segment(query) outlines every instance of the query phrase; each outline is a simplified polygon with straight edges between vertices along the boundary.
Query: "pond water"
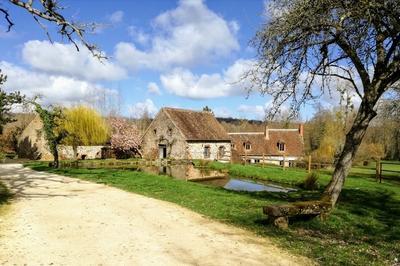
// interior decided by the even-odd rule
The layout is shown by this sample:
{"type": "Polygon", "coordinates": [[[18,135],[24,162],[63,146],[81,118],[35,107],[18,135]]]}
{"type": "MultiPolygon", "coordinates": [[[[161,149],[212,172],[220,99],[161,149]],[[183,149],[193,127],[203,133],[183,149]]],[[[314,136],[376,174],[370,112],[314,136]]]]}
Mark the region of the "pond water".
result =
{"type": "MultiPolygon", "coordinates": [[[[259,180],[255,181],[246,179],[230,177],[227,172],[209,169],[207,168],[197,168],[190,164],[183,164],[179,165],[159,166],[136,166],[132,165],[120,166],[100,166],[99,168],[107,168],[137,171],[160,175],[166,175],[174,178],[198,183],[210,186],[221,187],[228,190],[238,191],[259,192],[257,191],[278,192],[286,193],[296,191],[296,189],[284,187],[259,180]]],[[[81,165],[75,167],[82,168],[96,168],[98,167],[86,167],[81,165]]]]}

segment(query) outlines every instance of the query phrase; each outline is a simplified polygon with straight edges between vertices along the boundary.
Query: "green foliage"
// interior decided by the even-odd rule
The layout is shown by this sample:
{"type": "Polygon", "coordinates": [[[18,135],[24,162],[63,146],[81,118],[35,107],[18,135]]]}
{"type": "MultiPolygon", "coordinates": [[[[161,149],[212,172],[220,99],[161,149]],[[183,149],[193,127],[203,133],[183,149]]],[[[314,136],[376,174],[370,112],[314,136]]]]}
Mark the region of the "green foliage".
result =
{"type": "MultiPolygon", "coordinates": [[[[346,181],[339,203],[327,221],[321,221],[317,219],[310,221],[296,221],[290,224],[290,230],[279,230],[267,223],[261,209],[265,205],[315,199],[319,197],[318,192],[300,190],[299,192],[286,194],[261,192],[254,193],[226,191],[220,188],[210,187],[195,183],[172,179],[167,176],[161,176],[132,171],[109,169],[51,169],[44,163],[35,163],[30,166],[36,170],[47,171],[105,184],[143,195],[175,203],[209,217],[250,230],[261,236],[265,236],[271,238],[283,248],[312,258],[322,265],[394,265],[394,260],[400,253],[400,192],[400,175],[393,176],[394,179],[378,185],[374,180],[374,169],[362,168],[353,169],[346,181]]],[[[270,180],[279,181],[279,175],[287,183],[298,183],[304,179],[305,171],[291,168],[284,171],[276,167],[263,168],[254,166],[231,165],[218,163],[209,164],[220,169],[229,169],[230,173],[234,172],[238,174],[249,173],[249,176],[257,176],[270,180]]],[[[329,180],[330,171],[320,175],[322,181],[326,184],[329,180]]],[[[400,166],[396,165],[392,168],[400,171],[400,166]]]]}
{"type": "Polygon", "coordinates": [[[306,177],[303,182],[300,183],[300,187],[301,187],[306,190],[316,190],[319,188],[319,184],[318,182],[319,178],[319,174],[316,172],[310,172],[306,177]]]}
{"type": "Polygon", "coordinates": [[[17,104],[23,103],[25,97],[21,95],[20,92],[15,92],[7,93],[1,89],[1,85],[6,81],[6,76],[2,74],[0,69],[0,134],[2,134],[3,128],[5,124],[15,121],[10,115],[10,112],[12,105],[17,104]]]}
{"type": "Polygon", "coordinates": [[[58,152],[57,147],[61,142],[65,136],[65,132],[59,129],[59,126],[63,117],[62,109],[58,107],[50,107],[47,109],[44,108],[39,104],[34,101],[30,103],[34,105],[36,113],[40,116],[43,124],[43,129],[44,135],[50,150],[54,158],[53,166],[58,168],[58,152]]]}
{"type": "Polygon", "coordinates": [[[60,125],[60,130],[65,132],[66,136],[63,142],[68,145],[76,146],[81,145],[90,145],[103,144],[107,141],[109,134],[109,130],[107,125],[105,121],[98,112],[95,111],[95,110],[85,106],[78,106],[68,109],[64,110],[64,114],[62,122],[60,125]]]}
{"type": "Polygon", "coordinates": [[[4,154],[4,153],[0,151],[0,160],[2,160],[6,158],[6,154],[4,154]]]}

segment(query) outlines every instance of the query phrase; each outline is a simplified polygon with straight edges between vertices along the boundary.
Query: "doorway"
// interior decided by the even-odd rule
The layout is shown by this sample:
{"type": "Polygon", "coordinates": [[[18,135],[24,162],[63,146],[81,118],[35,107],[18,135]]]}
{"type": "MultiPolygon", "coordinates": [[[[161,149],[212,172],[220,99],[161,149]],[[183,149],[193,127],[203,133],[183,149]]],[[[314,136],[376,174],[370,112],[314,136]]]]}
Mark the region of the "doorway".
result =
{"type": "Polygon", "coordinates": [[[160,159],[164,159],[167,158],[167,146],[165,145],[160,144],[159,147],[159,157],[160,159]]]}

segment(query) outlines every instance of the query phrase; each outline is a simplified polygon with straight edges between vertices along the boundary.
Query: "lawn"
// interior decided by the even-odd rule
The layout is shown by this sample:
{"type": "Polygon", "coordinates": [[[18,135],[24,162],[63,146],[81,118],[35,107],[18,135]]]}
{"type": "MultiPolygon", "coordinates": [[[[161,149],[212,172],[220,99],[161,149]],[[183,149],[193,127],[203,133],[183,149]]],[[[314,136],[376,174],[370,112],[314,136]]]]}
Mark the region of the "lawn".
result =
{"type": "MultiPolygon", "coordinates": [[[[267,223],[262,211],[263,205],[318,198],[320,191],[308,191],[300,190],[295,193],[287,194],[260,192],[256,193],[232,192],[219,188],[204,186],[200,184],[177,180],[165,176],[153,175],[140,172],[108,169],[54,169],[47,167],[47,163],[31,163],[27,166],[39,171],[47,171],[105,184],[147,196],[176,203],[187,208],[217,220],[247,229],[261,236],[267,236],[274,240],[280,246],[293,252],[310,257],[323,265],[394,265],[396,257],[400,261],[400,193],[399,176],[384,180],[382,184],[376,183],[374,179],[374,169],[370,167],[362,167],[354,168],[347,180],[338,204],[327,221],[323,222],[317,219],[309,221],[296,221],[291,224],[289,230],[280,230],[267,223]]],[[[217,169],[226,169],[232,175],[264,179],[285,184],[296,185],[305,178],[306,172],[300,169],[288,169],[284,171],[278,167],[266,167],[234,165],[213,163],[208,166],[217,169]]],[[[326,185],[329,180],[329,171],[320,172],[320,185],[326,185]]]]}

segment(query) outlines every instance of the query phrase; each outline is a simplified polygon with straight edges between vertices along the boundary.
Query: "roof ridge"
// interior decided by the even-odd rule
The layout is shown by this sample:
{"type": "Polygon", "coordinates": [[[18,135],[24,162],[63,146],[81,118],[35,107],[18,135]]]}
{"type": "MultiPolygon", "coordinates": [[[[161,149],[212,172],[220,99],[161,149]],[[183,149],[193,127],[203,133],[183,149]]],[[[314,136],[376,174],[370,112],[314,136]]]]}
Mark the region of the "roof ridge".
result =
{"type": "Polygon", "coordinates": [[[168,110],[172,110],[185,112],[189,112],[204,113],[208,113],[208,112],[200,110],[185,109],[183,108],[167,107],[162,107],[162,109],[168,110]]]}

